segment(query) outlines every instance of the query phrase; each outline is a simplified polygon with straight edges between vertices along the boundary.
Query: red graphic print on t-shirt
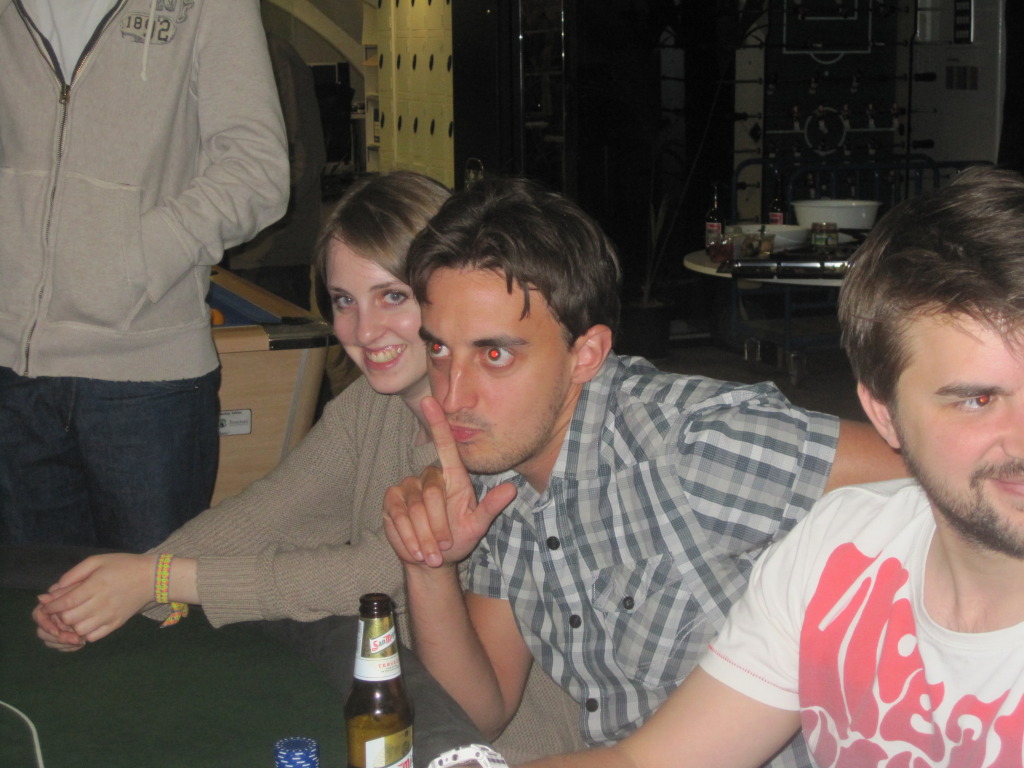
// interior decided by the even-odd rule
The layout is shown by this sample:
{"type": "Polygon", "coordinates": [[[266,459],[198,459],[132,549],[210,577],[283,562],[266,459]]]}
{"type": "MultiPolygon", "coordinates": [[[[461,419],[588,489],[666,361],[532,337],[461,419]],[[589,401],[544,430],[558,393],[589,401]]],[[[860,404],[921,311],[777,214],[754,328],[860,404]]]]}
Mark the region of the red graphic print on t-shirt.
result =
{"type": "Polygon", "coordinates": [[[817,763],[838,768],[867,768],[874,765],[889,768],[929,768],[938,764],[967,768],[990,766],[1020,768],[1024,735],[1024,705],[1019,700],[1013,710],[999,715],[1009,693],[987,703],[967,694],[956,701],[945,701],[946,687],[942,681],[928,682],[918,647],[916,625],[904,586],[909,578],[903,564],[894,558],[880,559],[865,556],[852,544],[843,544],[831,554],[807,610],[800,641],[800,697],[803,731],[817,763]]]}

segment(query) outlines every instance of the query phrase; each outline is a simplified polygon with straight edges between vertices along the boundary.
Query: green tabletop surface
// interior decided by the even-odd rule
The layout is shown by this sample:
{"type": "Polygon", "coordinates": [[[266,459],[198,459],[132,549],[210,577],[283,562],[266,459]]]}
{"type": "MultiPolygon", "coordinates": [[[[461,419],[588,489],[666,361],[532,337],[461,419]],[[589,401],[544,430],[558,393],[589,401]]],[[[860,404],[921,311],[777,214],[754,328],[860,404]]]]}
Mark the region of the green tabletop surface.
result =
{"type": "MultiPolygon", "coordinates": [[[[109,637],[69,654],[48,649],[37,638],[30,614],[36,599],[31,591],[0,588],[0,699],[27,715],[36,725],[46,768],[155,768],[168,767],[269,768],[274,764],[273,744],[281,738],[304,736],[319,741],[321,767],[340,768],[346,765],[342,693],[328,685],[320,671],[296,652],[248,625],[231,625],[214,630],[198,610],[176,626],[160,629],[158,623],[138,615],[109,637]]],[[[19,717],[0,706],[0,767],[29,768],[36,765],[30,730],[19,717]]]]}

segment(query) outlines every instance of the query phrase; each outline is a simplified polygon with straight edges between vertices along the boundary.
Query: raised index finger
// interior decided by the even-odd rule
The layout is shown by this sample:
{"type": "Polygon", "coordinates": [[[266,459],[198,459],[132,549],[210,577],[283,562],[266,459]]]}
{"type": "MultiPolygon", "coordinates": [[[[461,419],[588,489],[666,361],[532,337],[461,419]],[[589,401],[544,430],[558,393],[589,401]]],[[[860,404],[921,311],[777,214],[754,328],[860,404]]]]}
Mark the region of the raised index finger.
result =
{"type": "Polygon", "coordinates": [[[421,403],[423,414],[427,421],[440,462],[440,466],[449,482],[457,480],[470,484],[469,476],[460,455],[449,424],[442,408],[434,396],[426,396],[421,403]]]}

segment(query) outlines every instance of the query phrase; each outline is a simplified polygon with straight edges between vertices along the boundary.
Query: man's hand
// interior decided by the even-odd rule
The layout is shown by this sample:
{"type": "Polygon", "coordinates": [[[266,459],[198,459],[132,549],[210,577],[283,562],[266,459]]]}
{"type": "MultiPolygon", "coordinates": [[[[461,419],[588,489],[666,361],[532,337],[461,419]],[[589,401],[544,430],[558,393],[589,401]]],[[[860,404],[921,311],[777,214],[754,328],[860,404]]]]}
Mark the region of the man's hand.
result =
{"type": "Polygon", "coordinates": [[[156,555],[108,554],[89,557],[68,571],[47,593],[39,597],[39,604],[32,613],[37,625],[37,635],[49,646],[69,651],[80,646],[86,641],[93,642],[111,633],[153,600],[156,555]]]}
{"type": "Polygon", "coordinates": [[[422,402],[423,415],[427,420],[440,461],[440,467],[427,467],[420,476],[407,478],[399,485],[390,487],[385,494],[384,509],[385,532],[396,553],[403,562],[434,567],[457,563],[469,554],[486,532],[492,521],[515,498],[516,490],[509,482],[496,486],[478,502],[470,477],[462,461],[443,410],[434,397],[426,397],[422,402]]]}

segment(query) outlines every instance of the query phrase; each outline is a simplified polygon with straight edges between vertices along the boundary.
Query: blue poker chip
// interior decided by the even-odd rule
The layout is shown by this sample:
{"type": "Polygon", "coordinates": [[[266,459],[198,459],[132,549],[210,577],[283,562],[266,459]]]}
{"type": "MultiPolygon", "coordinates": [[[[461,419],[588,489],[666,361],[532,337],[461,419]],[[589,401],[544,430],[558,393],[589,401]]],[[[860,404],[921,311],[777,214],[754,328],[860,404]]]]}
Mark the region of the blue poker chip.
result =
{"type": "Polygon", "coordinates": [[[275,768],[319,768],[319,755],[317,742],[313,739],[302,737],[294,737],[279,740],[275,745],[275,768]]]}

